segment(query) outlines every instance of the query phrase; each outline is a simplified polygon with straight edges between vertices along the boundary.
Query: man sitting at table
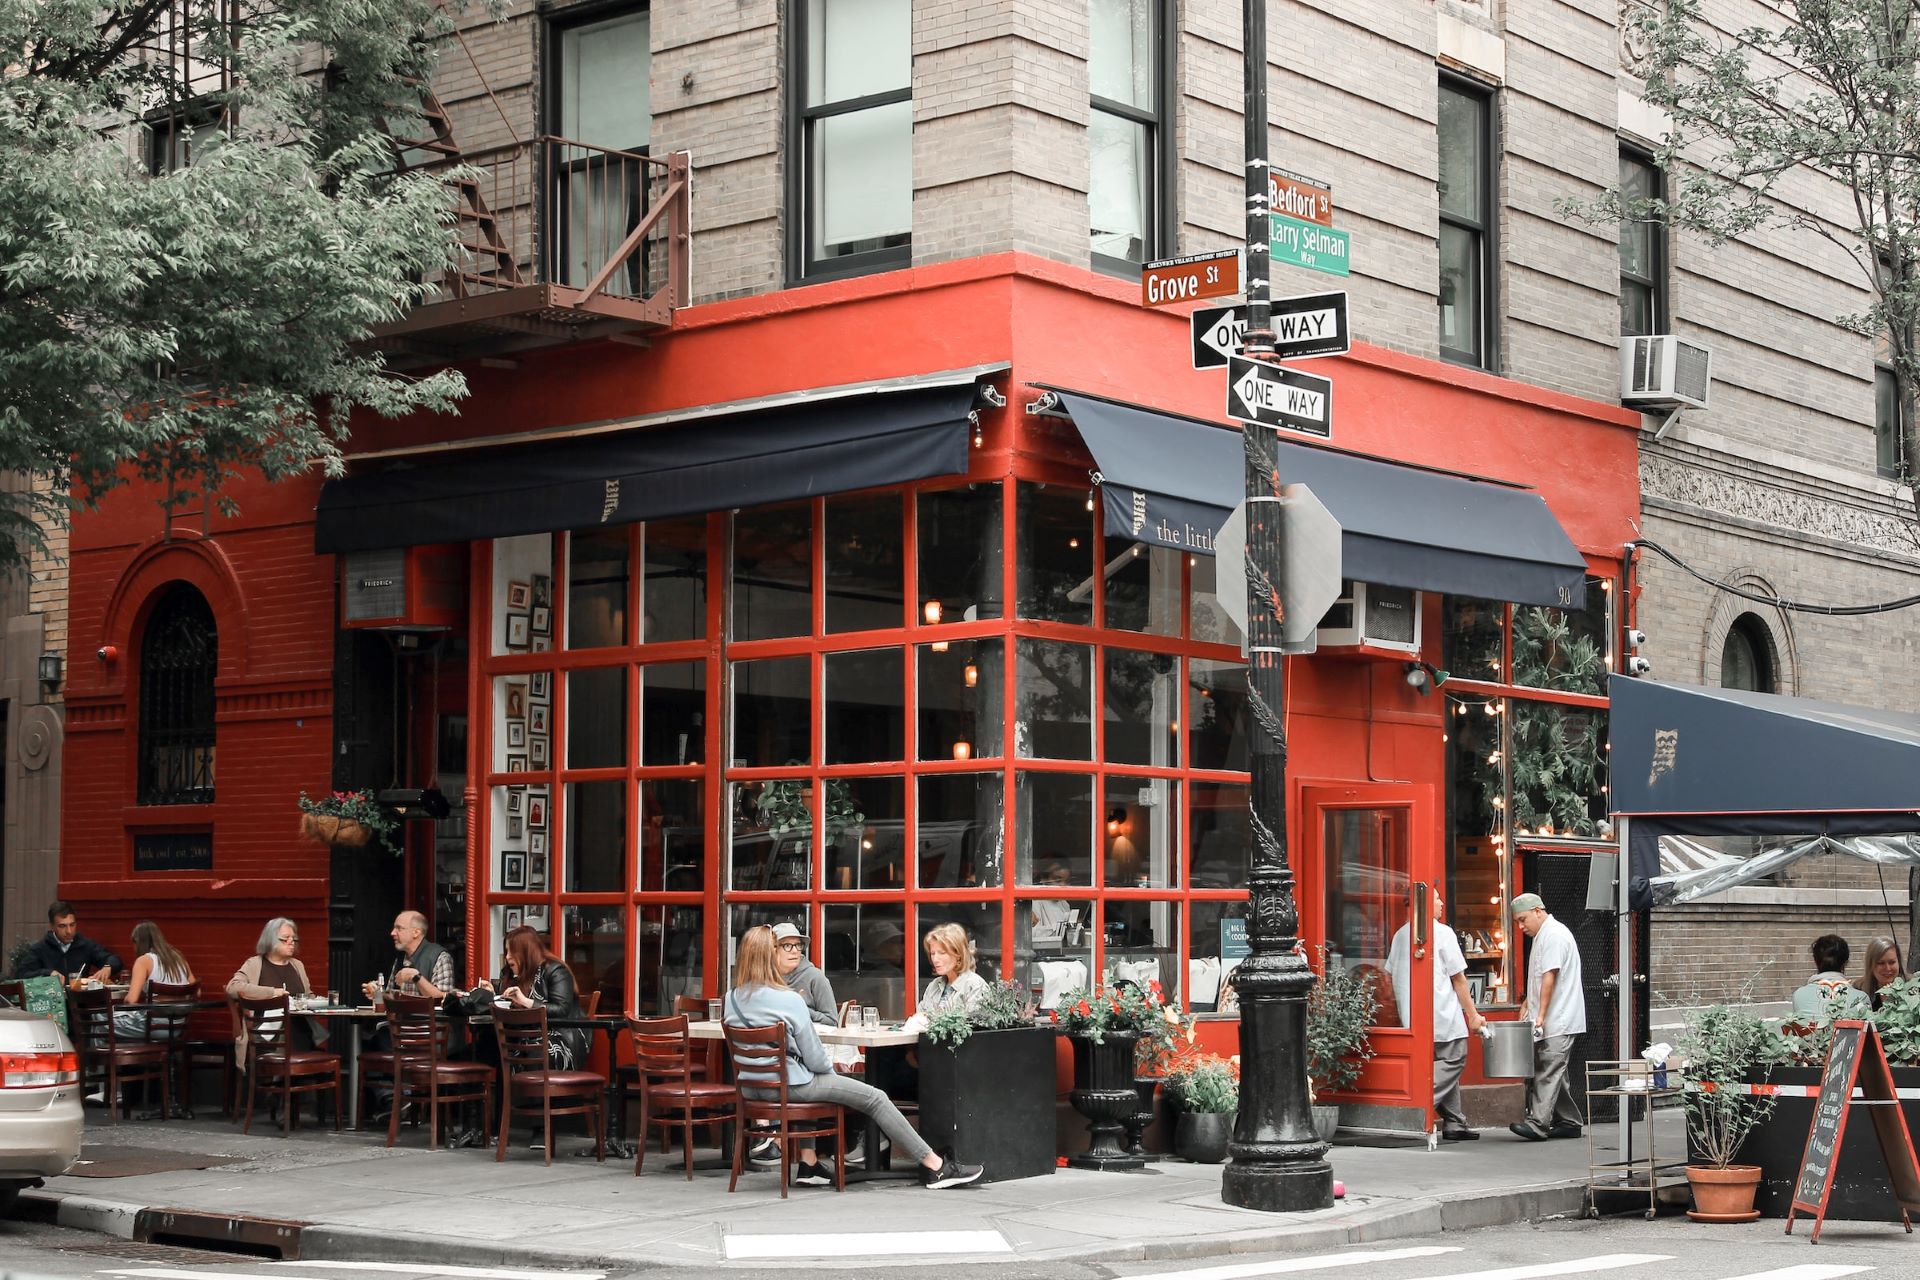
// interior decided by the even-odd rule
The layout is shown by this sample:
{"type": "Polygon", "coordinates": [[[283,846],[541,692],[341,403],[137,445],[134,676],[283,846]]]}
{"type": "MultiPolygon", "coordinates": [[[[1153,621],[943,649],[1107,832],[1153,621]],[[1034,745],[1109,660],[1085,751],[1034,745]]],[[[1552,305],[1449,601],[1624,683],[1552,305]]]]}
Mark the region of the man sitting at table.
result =
{"type": "Polygon", "coordinates": [[[24,978],[52,975],[68,982],[77,977],[88,977],[104,983],[110,980],[113,973],[123,967],[121,959],[105,947],[79,933],[75,909],[65,901],[56,901],[49,906],[47,913],[51,927],[44,937],[32,944],[18,967],[16,977],[24,978]]]}
{"type": "MultiPolygon", "coordinates": [[[[388,989],[402,994],[426,996],[440,1001],[457,986],[457,972],[452,955],[439,945],[426,939],[427,918],[418,911],[408,910],[398,914],[390,931],[395,947],[395,956],[388,969],[386,984],[388,989]]],[[[364,992],[371,1000],[376,985],[370,982],[363,985],[364,992]]]]}

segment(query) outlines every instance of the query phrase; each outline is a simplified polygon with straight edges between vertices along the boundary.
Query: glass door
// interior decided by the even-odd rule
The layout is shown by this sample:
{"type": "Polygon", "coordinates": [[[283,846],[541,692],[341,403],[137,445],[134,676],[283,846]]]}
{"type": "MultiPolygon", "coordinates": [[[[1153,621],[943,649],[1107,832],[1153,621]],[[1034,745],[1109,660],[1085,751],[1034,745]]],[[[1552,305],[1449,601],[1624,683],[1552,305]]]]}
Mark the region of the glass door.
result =
{"type": "Polygon", "coordinates": [[[1324,943],[1326,971],[1345,973],[1371,987],[1377,1013],[1368,1037],[1374,1055],[1355,1087],[1342,1099],[1377,1104],[1398,1113],[1389,1123],[1419,1119],[1424,1129],[1431,1105],[1432,1034],[1431,889],[1435,873],[1430,788],[1373,784],[1304,788],[1305,828],[1311,839],[1304,883],[1319,887],[1305,896],[1324,943]]]}

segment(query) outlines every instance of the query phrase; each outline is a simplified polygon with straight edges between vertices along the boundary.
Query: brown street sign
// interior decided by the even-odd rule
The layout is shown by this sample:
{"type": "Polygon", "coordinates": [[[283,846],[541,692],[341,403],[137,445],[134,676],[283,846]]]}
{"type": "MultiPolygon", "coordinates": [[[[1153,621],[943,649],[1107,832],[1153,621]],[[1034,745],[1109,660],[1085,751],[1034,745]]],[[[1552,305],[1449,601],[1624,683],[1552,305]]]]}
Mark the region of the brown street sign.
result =
{"type": "Polygon", "coordinates": [[[1271,212],[1328,227],[1332,226],[1332,196],[1330,183],[1276,168],[1270,171],[1271,212]]]}
{"type": "Polygon", "coordinates": [[[1142,266],[1143,304],[1151,307],[1237,296],[1242,290],[1241,249],[1236,248],[1149,262],[1142,266]]]}

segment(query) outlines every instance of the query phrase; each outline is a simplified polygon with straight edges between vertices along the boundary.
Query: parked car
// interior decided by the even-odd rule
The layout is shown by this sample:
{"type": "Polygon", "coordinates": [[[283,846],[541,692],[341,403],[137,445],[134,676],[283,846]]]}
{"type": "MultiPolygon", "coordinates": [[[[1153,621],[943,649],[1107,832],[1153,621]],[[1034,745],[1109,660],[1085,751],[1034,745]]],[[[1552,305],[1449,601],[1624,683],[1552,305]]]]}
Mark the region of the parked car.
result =
{"type": "Polygon", "coordinates": [[[57,1024],[43,1016],[0,1005],[0,1215],[11,1210],[21,1190],[63,1173],[79,1158],[84,1124],[78,1057],[70,1040],[57,1024]]]}

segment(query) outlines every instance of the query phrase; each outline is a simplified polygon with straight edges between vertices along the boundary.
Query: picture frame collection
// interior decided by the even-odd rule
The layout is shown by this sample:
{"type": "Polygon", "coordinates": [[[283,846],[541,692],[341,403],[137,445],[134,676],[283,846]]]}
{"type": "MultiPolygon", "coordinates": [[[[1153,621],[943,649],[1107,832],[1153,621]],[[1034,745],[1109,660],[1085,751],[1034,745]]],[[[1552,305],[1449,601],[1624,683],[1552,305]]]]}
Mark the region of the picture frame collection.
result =
{"type": "MultiPolygon", "coordinates": [[[[504,802],[495,812],[499,891],[510,893],[547,893],[551,884],[549,846],[549,788],[543,784],[515,784],[504,787],[504,802]]],[[[552,765],[551,726],[554,678],[548,670],[505,679],[498,739],[504,748],[505,772],[514,774],[545,770],[552,765]]],[[[553,636],[552,576],[530,573],[525,580],[507,581],[504,592],[504,633],[508,652],[543,652],[551,649],[553,636]]],[[[546,916],[542,907],[505,907],[506,929],[546,916]]]]}
{"type": "Polygon", "coordinates": [[[508,652],[546,652],[552,649],[552,577],[547,574],[532,574],[525,580],[508,581],[505,594],[505,647],[508,652]]]}

